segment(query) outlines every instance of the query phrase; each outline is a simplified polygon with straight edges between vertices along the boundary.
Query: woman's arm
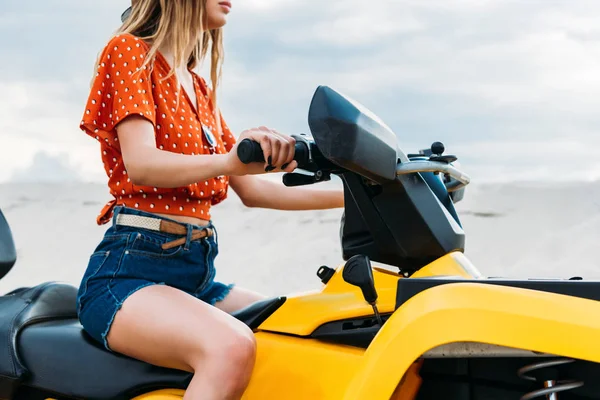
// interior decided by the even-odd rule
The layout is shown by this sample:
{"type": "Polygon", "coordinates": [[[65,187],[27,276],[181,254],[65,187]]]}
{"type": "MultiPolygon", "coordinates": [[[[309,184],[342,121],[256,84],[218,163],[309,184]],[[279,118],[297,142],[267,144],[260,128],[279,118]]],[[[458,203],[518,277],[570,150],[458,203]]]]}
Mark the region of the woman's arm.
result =
{"type": "Polygon", "coordinates": [[[134,184],[164,188],[173,188],[191,184],[193,182],[201,182],[216,176],[225,175],[228,168],[226,155],[185,155],[157,149],[153,125],[143,117],[133,115],[116,127],[124,163],[129,177],[134,184]]]}
{"type": "Polygon", "coordinates": [[[269,181],[255,176],[247,175],[245,176],[235,176],[230,178],[230,186],[236,193],[247,207],[264,208],[283,210],[310,210],[340,208],[344,206],[344,196],[342,190],[323,190],[304,187],[287,187],[278,182],[269,181]]]}
{"type": "MultiPolygon", "coordinates": [[[[225,175],[231,176],[266,173],[265,166],[259,163],[243,164],[237,157],[235,147],[230,153],[209,155],[185,155],[157,149],[154,128],[151,122],[142,117],[135,115],[131,115],[116,127],[124,163],[129,177],[134,184],[139,185],[166,188],[176,188],[220,176],[225,175]]],[[[270,155],[282,163],[290,163],[286,170],[290,173],[298,164],[292,160],[293,154],[293,141],[261,129],[252,129],[243,132],[240,137],[254,140],[260,143],[264,153],[270,155]]]]}

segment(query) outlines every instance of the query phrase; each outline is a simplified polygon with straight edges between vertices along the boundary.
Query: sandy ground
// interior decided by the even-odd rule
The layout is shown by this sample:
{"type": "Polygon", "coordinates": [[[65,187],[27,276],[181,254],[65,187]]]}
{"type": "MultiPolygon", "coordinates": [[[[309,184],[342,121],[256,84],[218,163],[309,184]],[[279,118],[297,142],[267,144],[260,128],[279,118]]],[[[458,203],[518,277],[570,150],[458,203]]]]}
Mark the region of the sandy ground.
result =
{"type": "MultiPolygon", "coordinates": [[[[600,243],[600,186],[596,182],[552,185],[515,184],[511,185],[470,185],[465,198],[458,207],[467,236],[466,254],[482,273],[489,276],[524,277],[561,277],[582,276],[587,279],[600,278],[600,263],[597,259],[597,250],[600,243]]],[[[213,216],[219,230],[220,246],[217,278],[226,282],[231,282],[271,295],[310,290],[320,287],[316,272],[320,265],[336,266],[342,262],[339,238],[339,223],[342,210],[290,212],[245,208],[233,193],[228,200],[213,209],[213,216]]],[[[95,225],[95,216],[108,198],[106,186],[94,184],[74,185],[60,184],[0,184],[0,206],[11,225],[18,250],[19,259],[15,267],[0,283],[0,293],[16,287],[52,280],[64,281],[77,285],[87,264],[87,260],[106,228],[95,225]]]]}

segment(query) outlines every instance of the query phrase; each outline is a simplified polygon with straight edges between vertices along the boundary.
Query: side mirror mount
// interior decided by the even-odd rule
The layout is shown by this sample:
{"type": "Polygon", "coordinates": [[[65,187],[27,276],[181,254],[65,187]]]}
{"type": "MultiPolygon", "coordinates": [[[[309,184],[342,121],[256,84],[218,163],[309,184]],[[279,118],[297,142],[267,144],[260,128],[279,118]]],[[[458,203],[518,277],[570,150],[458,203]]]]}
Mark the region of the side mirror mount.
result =
{"type": "Polygon", "coordinates": [[[382,321],[378,311],[376,303],[378,296],[377,292],[376,292],[370,259],[366,256],[362,255],[355,255],[348,260],[344,267],[342,274],[344,281],[351,285],[358,287],[361,289],[365,301],[372,306],[379,325],[382,325],[382,321]]]}
{"type": "Polygon", "coordinates": [[[16,262],[17,257],[16,250],[11,230],[9,225],[1,210],[0,211],[0,278],[4,277],[12,268],[16,262]]]}

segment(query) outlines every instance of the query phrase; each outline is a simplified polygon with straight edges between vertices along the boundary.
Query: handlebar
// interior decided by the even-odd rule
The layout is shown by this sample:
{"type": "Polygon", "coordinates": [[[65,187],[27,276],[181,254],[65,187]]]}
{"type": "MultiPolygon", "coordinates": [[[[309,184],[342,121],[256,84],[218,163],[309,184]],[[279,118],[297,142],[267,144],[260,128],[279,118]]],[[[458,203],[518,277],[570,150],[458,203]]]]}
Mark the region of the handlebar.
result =
{"type": "Polygon", "coordinates": [[[406,163],[401,163],[397,165],[396,172],[397,175],[404,175],[413,173],[428,172],[437,172],[447,174],[455,180],[446,185],[448,192],[455,191],[464,187],[470,183],[470,177],[449,164],[433,161],[416,160],[414,161],[410,161],[406,163]]]}
{"type": "MultiPolygon", "coordinates": [[[[242,163],[247,164],[254,162],[265,162],[263,151],[259,143],[250,139],[243,139],[239,144],[237,150],[238,157],[242,163]]],[[[302,141],[296,141],[295,148],[294,160],[298,162],[298,167],[301,168],[309,163],[310,159],[310,154],[308,145],[302,141]]]]}
{"type": "MultiPolygon", "coordinates": [[[[422,160],[413,160],[403,163],[399,163],[396,168],[396,175],[404,175],[423,172],[434,172],[446,174],[453,179],[445,184],[447,191],[452,192],[460,189],[466,186],[470,183],[470,177],[451,165],[443,162],[422,160]]],[[[294,136],[296,139],[294,160],[298,161],[298,168],[315,172],[321,168],[328,170],[339,169],[323,157],[313,143],[299,136],[294,136]]],[[[243,139],[239,144],[237,150],[237,154],[241,162],[248,164],[254,162],[266,162],[260,144],[250,139],[243,139]]]]}

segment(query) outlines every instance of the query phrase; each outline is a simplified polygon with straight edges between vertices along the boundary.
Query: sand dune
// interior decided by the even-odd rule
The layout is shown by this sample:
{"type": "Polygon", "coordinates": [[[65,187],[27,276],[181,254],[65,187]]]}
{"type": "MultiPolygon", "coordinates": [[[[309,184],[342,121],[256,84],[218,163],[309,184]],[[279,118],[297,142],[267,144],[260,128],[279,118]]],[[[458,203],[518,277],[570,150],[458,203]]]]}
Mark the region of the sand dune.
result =
{"type": "MultiPolygon", "coordinates": [[[[483,274],[490,276],[531,277],[569,277],[600,278],[600,263],[596,257],[600,234],[600,185],[593,183],[576,183],[568,185],[534,185],[526,184],[469,186],[464,200],[458,207],[467,236],[466,254],[483,274]]],[[[321,285],[315,273],[320,265],[335,266],[342,262],[339,238],[339,222],[342,210],[295,212],[288,212],[245,208],[233,193],[227,201],[214,208],[213,215],[219,231],[220,253],[217,265],[219,279],[251,288],[270,295],[314,289],[321,285]]],[[[50,280],[58,280],[78,284],[90,254],[100,239],[105,228],[95,225],[95,217],[108,195],[104,185],[38,184],[0,184],[0,207],[11,224],[18,250],[19,261],[13,270],[0,283],[0,293],[18,286],[31,285],[50,280]]]]}

